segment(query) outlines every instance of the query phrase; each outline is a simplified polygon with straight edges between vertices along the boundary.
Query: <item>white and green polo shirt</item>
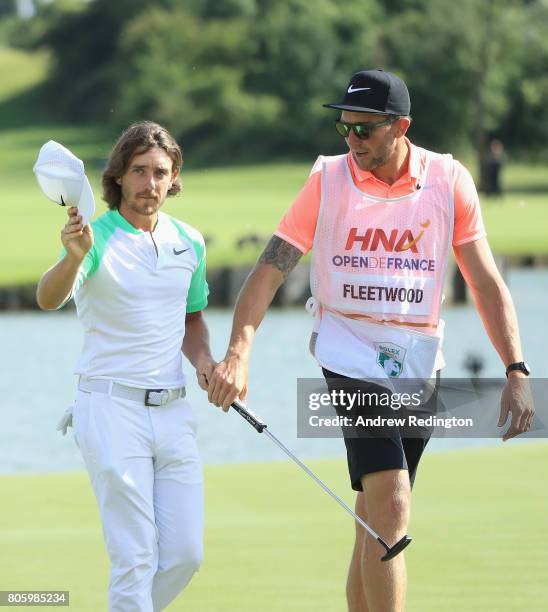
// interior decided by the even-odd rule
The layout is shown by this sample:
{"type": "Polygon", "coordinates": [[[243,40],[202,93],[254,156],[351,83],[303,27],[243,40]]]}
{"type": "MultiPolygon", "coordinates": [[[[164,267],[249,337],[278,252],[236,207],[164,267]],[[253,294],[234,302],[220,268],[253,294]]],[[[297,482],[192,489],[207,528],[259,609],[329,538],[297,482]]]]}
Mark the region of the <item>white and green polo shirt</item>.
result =
{"type": "Polygon", "coordinates": [[[94,244],[82,264],[71,295],[75,300],[78,316],[85,330],[83,350],[75,370],[76,374],[92,378],[103,378],[143,388],[174,388],[185,385],[181,348],[185,332],[185,314],[203,309],[207,304],[208,288],[206,280],[205,248],[203,237],[196,229],[160,211],[154,232],[146,232],[135,228],[117,211],[110,210],[92,222],[94,244]]]}

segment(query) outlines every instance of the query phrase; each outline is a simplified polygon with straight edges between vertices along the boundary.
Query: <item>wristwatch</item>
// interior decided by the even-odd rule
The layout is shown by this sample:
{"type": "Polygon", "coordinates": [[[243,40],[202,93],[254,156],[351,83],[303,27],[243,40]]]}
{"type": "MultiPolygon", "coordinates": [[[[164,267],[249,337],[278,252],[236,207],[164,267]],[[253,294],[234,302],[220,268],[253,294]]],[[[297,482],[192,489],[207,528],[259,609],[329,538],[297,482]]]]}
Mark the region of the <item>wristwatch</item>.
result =
{"type": "Polygon", "coordinates": [[[508,377],[509,373],[513,371],[519,371],[523,372],[527,376],[529,376],[531,372],[529,365],[526,362],[522,361],[520,362],[513,363],[507,366],[506,371],[506,377],[508,377]]]}

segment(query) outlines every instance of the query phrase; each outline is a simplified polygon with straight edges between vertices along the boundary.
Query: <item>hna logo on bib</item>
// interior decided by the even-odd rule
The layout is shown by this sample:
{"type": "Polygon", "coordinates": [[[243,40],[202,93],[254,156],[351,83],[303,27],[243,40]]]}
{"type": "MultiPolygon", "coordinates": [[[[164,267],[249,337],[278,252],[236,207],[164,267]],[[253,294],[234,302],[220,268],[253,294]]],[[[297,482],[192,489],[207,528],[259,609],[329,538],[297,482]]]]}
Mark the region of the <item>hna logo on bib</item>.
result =
{"type": "Polygon", "coordinates": [[[377,364],[381,366],[385,373],[389,377],[399,377],[402,371],[406,352],[404,348],[392,343],[375,343],[375,347],[377,352],[377,364]]]}
{"type": "Polygon", "coordinates": [[[400,237],[397,229],[392,229],[388,237],[382,228],[367,228],[364,235],[358,235],[358,228],[352,227],[349,232],[345,247],[345,250],[351,250],[356,242],[361,242],[361,251],[376,251],[381,246],[387,252],[400,252],[410,250],[414,253],[418,253],[417,244],[423,236],[424,230],[430,226],[431,221],[428,219],[420,224],[421,230],[415,239],[410,229],[402,231],[400,237]]]}

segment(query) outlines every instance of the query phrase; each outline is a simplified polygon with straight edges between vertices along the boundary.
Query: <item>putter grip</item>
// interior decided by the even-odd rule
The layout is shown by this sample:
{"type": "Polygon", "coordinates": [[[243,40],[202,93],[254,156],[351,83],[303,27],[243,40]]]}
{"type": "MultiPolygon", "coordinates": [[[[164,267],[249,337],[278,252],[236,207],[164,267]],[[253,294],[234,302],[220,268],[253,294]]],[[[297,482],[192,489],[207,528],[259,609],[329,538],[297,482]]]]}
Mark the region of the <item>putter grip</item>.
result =
{"type": "Polygon", "coordinates": [[[234,401],[231,405],[243,418],[255,428],[257,432],[261,433],[267,426],[267,425],[260,420],[260,418],[248,410],[241,404],[237,401],[234,401]]]}

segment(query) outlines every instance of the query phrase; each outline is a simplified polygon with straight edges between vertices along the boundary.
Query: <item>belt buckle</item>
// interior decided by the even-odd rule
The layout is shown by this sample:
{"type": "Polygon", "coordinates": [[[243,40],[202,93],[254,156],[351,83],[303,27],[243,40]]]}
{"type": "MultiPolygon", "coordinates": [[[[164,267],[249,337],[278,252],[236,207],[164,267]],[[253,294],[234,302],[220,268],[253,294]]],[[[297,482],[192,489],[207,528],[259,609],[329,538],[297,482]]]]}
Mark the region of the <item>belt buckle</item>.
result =
{"type": "Polygon", "coordinates": [[[147,389],[145,393],[145,406],[153,406],[151,407],[160,406],[166,404],[169,400],[170,395],[168,389],[147,389]],[[151,398],[152,393],[161,396],[157,398],[151,398]]]}

